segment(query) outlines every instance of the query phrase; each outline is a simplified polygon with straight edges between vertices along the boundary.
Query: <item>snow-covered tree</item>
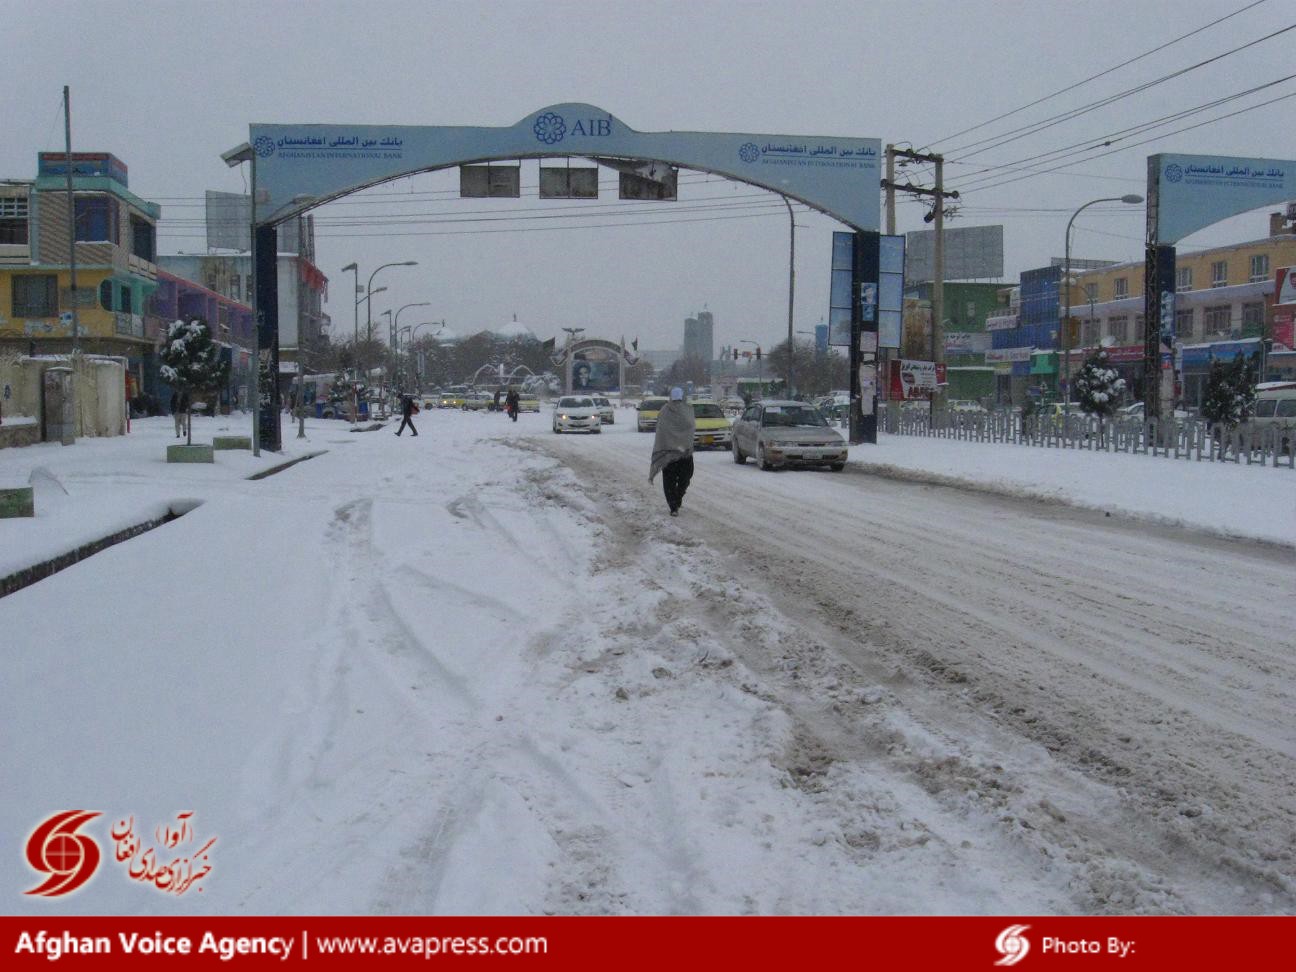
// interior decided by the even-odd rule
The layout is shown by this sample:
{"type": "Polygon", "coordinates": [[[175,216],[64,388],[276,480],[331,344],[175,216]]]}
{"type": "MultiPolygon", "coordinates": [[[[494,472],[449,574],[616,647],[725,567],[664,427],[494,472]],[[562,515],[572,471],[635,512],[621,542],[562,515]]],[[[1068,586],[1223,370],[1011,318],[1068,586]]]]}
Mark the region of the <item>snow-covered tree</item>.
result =
{"type": "Polygon", "coordinates": [[[1083,412],[1105,419],[1113,413],[1119,402],[1126,383],[1110,365],[1106,349],[1099,348],[1088,356],[1073,380],[1074,389],[1079,406],[1083,412]]]}
{"type": "MultiPolygon", "coordinates": [[[[228,381],[229,363],[222,359],[219,346],[213,341],[208,324],[199,317],[186,321],[176,320],[169,326],[166,341],[160,355],[162,362],[160,372],[164,382],[188,394],[191,404],[194,395],[200,392],[215,392],[228,381]]],[[[189,429],[187,443],[192,445],[191,414],[186,416],[186,424],[189,429]]]]}
{"type": "Polygon", "coordinates": [[[1255,409],[1255,375],[1252,363],[1241,355],[1228,362],[1213,361],[1207,381],[1200,413],[1209,422],[1232,428],[1251,417],[1255,409]]]}

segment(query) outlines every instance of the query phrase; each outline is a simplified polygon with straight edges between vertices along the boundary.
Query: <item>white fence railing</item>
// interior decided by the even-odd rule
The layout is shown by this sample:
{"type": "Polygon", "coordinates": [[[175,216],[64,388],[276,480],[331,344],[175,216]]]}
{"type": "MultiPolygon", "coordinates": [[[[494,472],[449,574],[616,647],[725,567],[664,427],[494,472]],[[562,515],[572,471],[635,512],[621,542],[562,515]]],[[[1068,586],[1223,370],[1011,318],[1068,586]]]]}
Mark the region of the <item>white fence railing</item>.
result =
{"type": "Polygon", "coordinates": [[[1296,470],[1296,429],[1276,427],[1257,428],[1245,425],[1231,430],[1196,419],[1145,420],[1126,417],[1104,420],[1077,411],[1068,416],[1023,416],[1007,410],[983,413],[948,411],[934,425],[928,413],[902,413],[898,421],[887,420],[887,431],[893,434],[927,436],[977,442],[997,442],[1051,448],[1130,453],[1200,461],[1244,463],[1296,470]]]}

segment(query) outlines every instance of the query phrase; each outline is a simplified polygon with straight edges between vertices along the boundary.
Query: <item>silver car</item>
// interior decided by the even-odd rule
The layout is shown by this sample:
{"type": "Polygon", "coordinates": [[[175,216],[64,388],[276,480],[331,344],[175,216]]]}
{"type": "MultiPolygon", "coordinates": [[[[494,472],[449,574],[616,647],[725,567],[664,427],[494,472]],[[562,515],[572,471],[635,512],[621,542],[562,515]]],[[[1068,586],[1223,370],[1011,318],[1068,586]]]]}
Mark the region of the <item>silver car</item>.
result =
{"type": "Polygon", "coordinates": [[[615,410],[611,402],[607,397],[599,396],[593,396],[593,401],[599,412],[601,420],[603,424],[615,424],[615,410]]]}
{"type": "Polygon", "coordinates": [[[843,470],[848,451],[846,441],[832,428],[819,410],[811,404],[793,401],[761,401],[747,408],[733,425],[732,451],[735,463],[744,464],[748,457],[754,457],[759,467],[767,470],[787,466],[826,465],[834,471],[843,470]]]}

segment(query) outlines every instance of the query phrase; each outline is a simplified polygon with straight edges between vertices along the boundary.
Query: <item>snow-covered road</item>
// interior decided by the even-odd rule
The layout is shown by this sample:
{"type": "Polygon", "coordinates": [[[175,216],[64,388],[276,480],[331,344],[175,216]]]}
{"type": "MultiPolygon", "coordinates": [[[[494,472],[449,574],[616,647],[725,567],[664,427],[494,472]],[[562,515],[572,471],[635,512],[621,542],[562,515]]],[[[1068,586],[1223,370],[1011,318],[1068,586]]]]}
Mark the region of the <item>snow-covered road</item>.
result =
{"type": "MultiPolygon", "coordinates": [[[[1290,549],[1231,542],[1087,512],[845,472],[763,473],[719,453],[702,455],[682,517],[672,520],[646,474],[650,438],[620,424],[595,437],[553,437],[547,417],[439,413],[420,416],[417,440],[314,424],[309,445],[330,452],[261,482],[204,483],[188,469],[181,495],[206,501],[181,519],[0,600],[5,646],[1,774],[12,797],[0,803],[4,889],[17,911],[70,913],[877,913],[1290,912],[1296,908],[1294,657],[1290,549]],[[112,857],[108,821],[134,814],[143,832],[188,809],[201,838],[220,835],[202,892],[178,897],[130,880],[112,857]],[[54,903],[22,897],[37,875],[14,862],[30,829],[50,814],[75,807],[105,814],[85,828],[106,849],[102,870],[81,892],[54,903]]],[[[137,462],[64,475],[70,505],[153,473],[137,462]]]]}

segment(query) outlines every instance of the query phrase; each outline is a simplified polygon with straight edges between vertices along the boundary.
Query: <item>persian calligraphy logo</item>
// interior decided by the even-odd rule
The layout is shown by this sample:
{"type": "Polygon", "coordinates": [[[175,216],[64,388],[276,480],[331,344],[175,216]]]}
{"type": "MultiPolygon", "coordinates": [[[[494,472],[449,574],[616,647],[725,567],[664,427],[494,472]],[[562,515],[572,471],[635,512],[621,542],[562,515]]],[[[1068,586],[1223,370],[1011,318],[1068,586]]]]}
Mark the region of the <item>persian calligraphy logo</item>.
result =
{"type": "Polygon", "coordinates": [[[263,158],[270,156],[276,151],[276,144],[273,138],[267,135],[261,135],[256,138],[253,146],[257,155],[263,158]]]}
{"type": "Polygon", "coordinates": [[[749,142],[743,144],[739,150],[739,155],[742,161],[749,163],[756,161],[760,156],[760,151],[758,146],[754,143],[749,142]]]}
{"type": "Polygon", "coordinates": [[[1175,183],[1182,181],[1183,177],[1183,170],[1181,166],[1177,164],[1170,164],[1165,168],[1164,173],[1165,177],[1168,182],[1175,183]]]}
{"type": "Polygon", "coordinates": [[[533,127],[533,132],[538,140],[551,145],[562,141],[566,133],[566,125],[564,119],[559,115],[553,112],[547,112],[537,117],[533,127]]]}
{"type": "Polygon", "coordinates": [[[1017,964],[1027,955],[1030,949],[1029,941],[1021,934],[1031,926],[1025,925],[1012,925],[1000,932],[995,941],[995,947],[1002,957],[994,965],[1007,967],[1017,964]]]}
{"type": "Polygon", "coordinates": [[[97,812],[74,810],[56,814],[39,825],[28,839],[25,850],[27,862],[37,871],[47,876],[46,880],[37,887],[24,893],[50,898],[65,895],[83,886],[94,874],[102,858],[97,843],[90,837],[76,832],[82,825],[101,814],[97,812]]]}

